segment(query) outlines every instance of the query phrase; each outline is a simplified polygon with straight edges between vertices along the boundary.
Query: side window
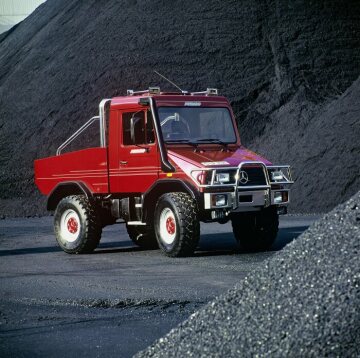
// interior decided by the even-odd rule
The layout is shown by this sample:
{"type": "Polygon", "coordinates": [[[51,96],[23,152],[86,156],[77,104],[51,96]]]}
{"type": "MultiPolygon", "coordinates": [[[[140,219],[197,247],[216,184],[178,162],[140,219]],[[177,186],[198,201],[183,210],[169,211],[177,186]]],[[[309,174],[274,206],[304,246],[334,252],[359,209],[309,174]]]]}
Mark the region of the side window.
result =
{"type": "Polygon", "coordinates": [[[145,111],[139,111],[137,112],[133,112],[123,113],[122,116],[123,140],[123,145],[135,145],[150,144],[155,143],[155,136],[154,132],[153,121],[151,111],[147,111],[146,116],[146,123],[145,120],[145,111]],[[133,134],[131,133],[133,127],[133,134]]]}
{"type": "Polygon", "coordinates": [[[144,127],[145,119],[143,110],[138,112],[123,113],[122,117],[123,137],[123,145],[145,144],[145,125],[144,127]],[[133,129],[133,139],[132,136],[132,127],[133,129]]]}

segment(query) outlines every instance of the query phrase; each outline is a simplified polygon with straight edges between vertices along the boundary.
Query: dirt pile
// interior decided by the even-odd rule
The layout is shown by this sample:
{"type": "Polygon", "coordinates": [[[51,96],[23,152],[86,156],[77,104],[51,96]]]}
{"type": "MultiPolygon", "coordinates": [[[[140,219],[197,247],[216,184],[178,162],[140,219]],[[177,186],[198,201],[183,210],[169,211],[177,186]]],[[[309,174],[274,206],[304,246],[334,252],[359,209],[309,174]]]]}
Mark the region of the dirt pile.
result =
{"type": "Polygon", "coordinates": [[[313,225],[298,238],[273,257],[254,275],[248,277],[232,290],[210,303],[145,351],[140,353],[136,357],[183,357],[187,356],[202,357],[214,355],[221,357],[258,356],[256,357],[323,356],[355,357],[360,355],[360,263],[358,255],[360,248],[360,191],[347,202],[339,206],[313,225]]]}
{"type": "Polygon", "coordinates": [[[334,116],[334,122],[342,121],[344,115],[357,117],[356,108],[343,97],[338,100],[347,108],[328,105],[346,90],[359,76],[360,46],[360,3],[356,0],[347,2],[324,0],[310,3],[303,0],[297,0],[290,3],[275,1],[260,2],[253,0],[247,2],[210,0],[206,2],[151,0],[139,2],[129,1],[100,1],[48,0],[28,18],[10,31],[0,36],[0,214],[20,215],[40,212],[42,205],[33,183],[32,163],[35,158],[54,154],[57,148],[72,132],[97,111],[100,99],[125,93],[127,88],[142,89],[154,84],[168,89],[167,84],[152,72],[157,69],[188,90],[216,87],[231,100],[239,123],[244,144],[254,146],[275,162],[285,157],[287,163],[294,165],[297,192],[291,210],[325,211],[353,193],[356,186],[354,170],[346,165],[358,152],[353,139],[354,127],[348,128],[331,136],[331,143],[343,138],[347,146],[335,162],[325,161],[317,154],[304,173],[301,164],[308,161],[310,153],[326,150],[321,133],[330,116],[334,116]],[[300,190],[308,186],[308,192],[319,187],[324,200],[305,203],[300,190]],[[317,174],[329,171],[330,166],[341,168],[341,181],[325,180],[317,174]],[[292,150],[295,137],[301,138],[307,150],[292,150]],[[333,187],[341,187],[343,197],[339,197],[339,192],[321,191],[329,184],[333,187]],[[305,139],[310,135],[319,140],[312,149],[305,139]],[[279,132],[283,142],[278,144],[279,132]]]}

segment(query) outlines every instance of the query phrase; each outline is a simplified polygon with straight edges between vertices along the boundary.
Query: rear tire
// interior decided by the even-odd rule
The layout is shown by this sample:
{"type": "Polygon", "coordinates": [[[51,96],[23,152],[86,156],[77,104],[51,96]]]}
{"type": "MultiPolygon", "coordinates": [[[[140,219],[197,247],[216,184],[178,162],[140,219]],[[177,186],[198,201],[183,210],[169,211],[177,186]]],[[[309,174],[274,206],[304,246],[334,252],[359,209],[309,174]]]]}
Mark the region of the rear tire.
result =
{"type": "Polygon", "coordinates": [[[156,236],[160,249],[168,256],[173,257],[191,256],[194,252],[200,237],[200,227],[198,217],[198,211],[196,201],[192,199],[190,195],[178,192],[180,193],[168,193],[161,196],[158,201],[155,209],[154,224],[156,236]]]}
{"type": "Polygon", "coordinates": [[[154,249],[158,248],[158,246],[153,227],[145,226],[128,225],[126,224],[127,231],[130,238],[133,242],[134,243],[140,247],[146,249],[154,249]]]}
{"type": "Polygon", "coordinates": [[[56,209],[54,217],[54,229],[57,242],[63,251],[70,254],[76,254],[91,253],[97,246],[101,238],[102,228],[101,221],[99,220],[95,209],[84,195],[75,195],[63,198],[59,203],[56,209]]]}
{"type": "Polygon", "coordinates": [[[245,251],[251,252],[264,251],[268,250],[272,245],[277,237],[279,221],[276,207],[269,207],[259,212],[241,213],[233,214],[231,221],[232,221],[233,232],[236,239],[239,243],[241,248],[245,251]]]}

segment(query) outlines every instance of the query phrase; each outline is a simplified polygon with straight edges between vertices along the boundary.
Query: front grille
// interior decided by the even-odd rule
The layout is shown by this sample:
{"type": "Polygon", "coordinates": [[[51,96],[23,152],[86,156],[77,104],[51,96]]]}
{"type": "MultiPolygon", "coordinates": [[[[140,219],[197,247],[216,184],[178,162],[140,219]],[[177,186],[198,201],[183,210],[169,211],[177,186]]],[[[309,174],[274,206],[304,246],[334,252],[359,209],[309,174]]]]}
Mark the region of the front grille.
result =
{"type": "Polygon", "coordinates": [[[244,169],[243,167],[239,173],[238,187],[256,186],[263,185],[267,185],[266,179],[264,173],[264,171],[262,167],[245,167],[244,169]],[[248,182],[247,180],[246,184],[244,179],[247,175],[242,175],[241,172],[245,172],[247,174],[248,182]]]}

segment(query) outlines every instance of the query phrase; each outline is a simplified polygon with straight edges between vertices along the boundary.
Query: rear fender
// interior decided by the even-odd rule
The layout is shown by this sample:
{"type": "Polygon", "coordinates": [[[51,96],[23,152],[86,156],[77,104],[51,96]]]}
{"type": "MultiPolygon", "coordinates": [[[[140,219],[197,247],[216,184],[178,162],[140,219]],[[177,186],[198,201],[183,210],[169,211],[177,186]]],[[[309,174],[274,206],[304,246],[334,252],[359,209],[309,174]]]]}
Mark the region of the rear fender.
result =
{"type": "Polygon", "coordinates": [[[52,191],[48,197],[47,202],[47,211],[51,211],[55,210],[58,204],[64,197],[72,195],[85,195],[91,202],[93,199],[93,195],[87,187],[83,182],[62,182],[55,187],[52,191]]]}

